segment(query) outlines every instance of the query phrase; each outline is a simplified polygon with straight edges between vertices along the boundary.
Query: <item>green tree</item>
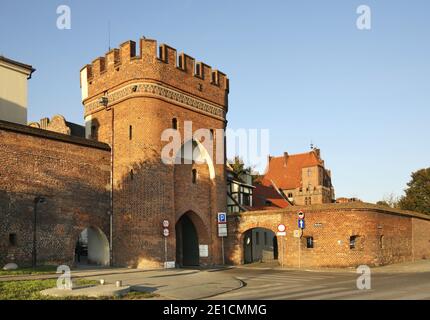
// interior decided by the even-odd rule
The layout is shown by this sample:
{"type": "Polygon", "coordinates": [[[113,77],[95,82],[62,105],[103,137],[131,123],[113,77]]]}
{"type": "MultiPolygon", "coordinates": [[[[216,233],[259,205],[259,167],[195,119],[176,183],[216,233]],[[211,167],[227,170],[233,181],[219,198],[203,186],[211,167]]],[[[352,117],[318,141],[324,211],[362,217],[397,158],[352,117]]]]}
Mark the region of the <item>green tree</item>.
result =
{"type": "Polygon", "coordinates": [[[376,201],[376,205],[388,207],[390,207],[390,206],[386,201],[382,200],[377,202],[376,201]]]}
{"type": "Polygon", "coordinates": [[[234,159],[229,161],[230,166],[231,166],[236,177],[240,178],[242,175],[247,174],[252,176],[252,182],[254,183],[257,177],[257,176],[252,175],[253,171],[254,168],[250,166],[248,167],[245,166],[243,161],[239,156],[235,156],[234,159]]]}
{"type": "Polygon", "coordinates": [[[234,173],[237,177],[239,177],[243,174],[251,173],[250,172],[250,168],[246,168],[243,161],[239,156],[235,156],[233,160],[229,161],[234,173]]]}
{"type": "Polygon", "coordinates": [[[384,197],[384,198],[376,203],[377,205],[389,207],[394,208],[399,208],[399,204],[400,198],[393,193],[392,193],[385,196],[384,197]]]}
{"type": "Polygon", "coordinates": [[[425,168],[412,173],[410,182],[407,183],[408,187],[405,191],[405,195],[400,199],[399,204],[400,208],[406,210],[411,210],[421,212],[430,215],[430,168],[425,168]]]}

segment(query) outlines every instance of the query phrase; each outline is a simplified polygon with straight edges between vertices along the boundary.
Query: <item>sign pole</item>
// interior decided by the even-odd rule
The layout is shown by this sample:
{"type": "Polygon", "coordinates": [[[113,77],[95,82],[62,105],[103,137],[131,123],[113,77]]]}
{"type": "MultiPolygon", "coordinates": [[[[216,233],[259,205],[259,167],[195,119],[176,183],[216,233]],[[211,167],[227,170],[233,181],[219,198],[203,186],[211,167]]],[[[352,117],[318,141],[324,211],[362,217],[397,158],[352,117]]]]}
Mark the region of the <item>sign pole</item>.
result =
{"type": "Polygon", "coordinates": [[[222,264],[225,265],[225,260],[224,245],[224,237],[221,237],[222,247],[222,264]]]}
{"type": "Polygon", "coordinates": [[[283,237],[280,237],[281,241],[281,266],[283,269],[284,265],[284,241],[283,237]]]}
{"type": "Polygon", "coordinates": [[[300,210],[298,213],[298,227],[300,231],[300,234],[298,238],[298,255],[299,269],[301,269],[301,239],[303,235],[303,230],[305,227],[305,219],[304,221],[305,216],[304,212],[300,210]]]}
{"type": "Polygon", "coordinates": [[[165,268],[167,268],[167,237],[164,237],[164,241],[165,249],[164,247],[165,255],[165,268]]]}
{"type": "Polygon", "coordinates": [[[168,257],[167,252],[167,237],[168,237],[170,233],[168,228],[170,224],[169,221],[170,220],[165,219],[162,223],[163,228],[164,244],[164,256],[165,260],[164,267],[166,270],[168,267],[167,262],[168,257]]]}

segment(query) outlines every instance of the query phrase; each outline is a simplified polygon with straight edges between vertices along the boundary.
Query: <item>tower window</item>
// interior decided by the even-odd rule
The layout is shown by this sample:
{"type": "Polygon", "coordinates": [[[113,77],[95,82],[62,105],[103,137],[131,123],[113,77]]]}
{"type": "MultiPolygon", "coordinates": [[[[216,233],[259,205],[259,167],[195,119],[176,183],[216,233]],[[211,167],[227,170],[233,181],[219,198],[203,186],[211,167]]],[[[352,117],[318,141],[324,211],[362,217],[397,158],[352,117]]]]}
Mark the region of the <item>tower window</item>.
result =
{"type": "Polygon", "coordinates": [[[173,118],[172,121],[172,128],[176,130],[178,129],[178,123],[177,118],[173,118]]]}
{"type": "Polygon", "coordinates": [[[12,246],[16,246],[17,244],[17,237],[15,233],[11,233],[10,235],[9,233],[9,245],[12,246]]]}
{"type": "Polygon", "coordinates": [[[133,180],[134,178],[134,172],[132,168],[130,171],[130,179],[133,180]]]}
{"type": "Polygon", "coordinates": [[[133,140],[132,139],[133,130],[131,129],[133,129],[131,124],[129,127],[129,140],[133,140]]]}
{"type": "Polygon", "coordinates": [[[97,130],[97,126],[95,125],[91,125],[91,131],[90,135],[92,139],[97,139],[98,134],[97,130]]]}
{"type": "Polygon", "coordinates": [[[197,181],[197,171],[198,170],[194,169],[192,171],[192,182],[195,184],[197,181]]]}

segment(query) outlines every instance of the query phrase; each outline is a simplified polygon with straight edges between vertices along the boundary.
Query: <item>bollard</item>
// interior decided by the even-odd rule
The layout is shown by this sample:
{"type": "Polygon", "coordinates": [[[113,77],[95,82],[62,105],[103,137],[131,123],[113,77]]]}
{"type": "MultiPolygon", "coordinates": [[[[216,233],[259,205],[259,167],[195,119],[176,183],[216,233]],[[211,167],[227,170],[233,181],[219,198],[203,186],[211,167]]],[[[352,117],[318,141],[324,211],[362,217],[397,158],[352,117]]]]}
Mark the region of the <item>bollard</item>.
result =
{"type": "Polygon", "coordinates": [[[101,279],[100,282],[101,285],[104,285],[105,284],[105,280],[103,279],[101,279]]]}
{"type": "Polygon", "coordinates": [[[117,281],[116,282],[116,287],[121,287],[122,286],[122,282],[123,281],[119,280],[117,281]]]}

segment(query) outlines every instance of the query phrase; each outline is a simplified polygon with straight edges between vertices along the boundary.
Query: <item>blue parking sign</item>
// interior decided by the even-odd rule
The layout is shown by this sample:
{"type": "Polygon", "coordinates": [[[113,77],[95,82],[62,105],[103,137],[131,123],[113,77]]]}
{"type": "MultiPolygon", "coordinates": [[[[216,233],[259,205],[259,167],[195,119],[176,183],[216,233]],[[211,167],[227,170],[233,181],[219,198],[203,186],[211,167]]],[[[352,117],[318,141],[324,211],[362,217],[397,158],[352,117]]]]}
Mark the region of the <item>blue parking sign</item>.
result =
{"type": "Polygon", "coordinates": [[[298,228],[301,229],[305,229],[305,223],[304,219],[299,219],[298,222],[298,228]]]}
{"type": "Polygon", "coordinates": [[[226,213],[218,213],[218,222],[221,223],[225,223],[226,221],[226,213]]]}

